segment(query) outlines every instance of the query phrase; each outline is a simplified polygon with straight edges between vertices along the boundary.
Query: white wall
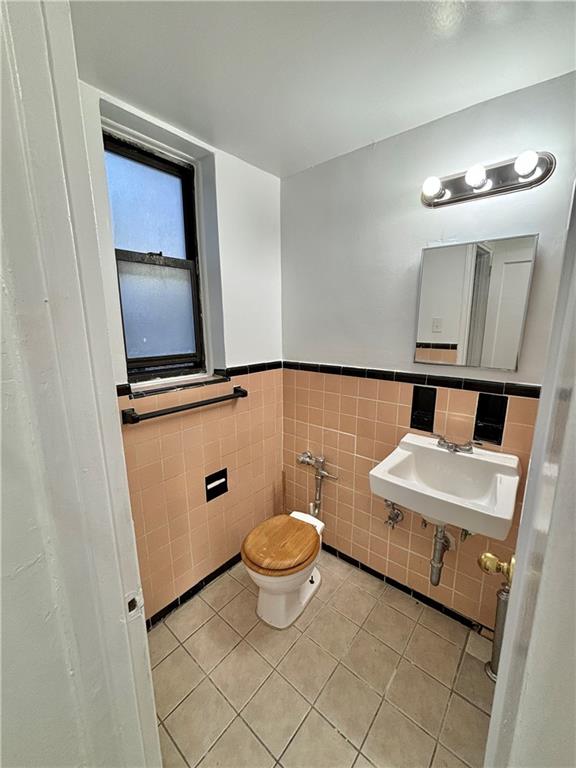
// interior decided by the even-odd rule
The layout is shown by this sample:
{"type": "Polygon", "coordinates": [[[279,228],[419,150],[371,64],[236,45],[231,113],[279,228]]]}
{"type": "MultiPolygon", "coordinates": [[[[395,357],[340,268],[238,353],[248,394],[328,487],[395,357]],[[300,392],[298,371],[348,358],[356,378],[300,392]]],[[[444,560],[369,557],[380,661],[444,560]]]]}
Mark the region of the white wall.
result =
{"type": "Polygon", "coordinates": [[[574,73],[483,103],[282,180],[282,279],[284,359],[452,374],[491,379],[502,378],[502,372],[413,364],[419,265],[421,249],[431,245],[540,233],[526,331],[517,373],[506,372],[506,379],[536,383],[541,381],[553,307],[558,284],[562,249],[575,164],[574,112],[576,79],[574,73]],[[465,169],[475,162],[489,163],[513,157],[526,148],[552,151],[559,161],[553,176],[543,185],[532,190],[436,209],[425,208],[419,200],[422,181],[429,175],[446,175],[465,169]]]}
{"type": "Polygon", "coordinates": [[[101,132],[101,115],[128,129],[137,141],[139,135],[149,144],[171,149],[175,154],[198,160],[200,187],[200,238],[203,265],[201,273],[206,340],[213,366],[220,367],[282,359],[280,227],[280,179],[224,152],[218,150],[175,127],[85,83],[81,83],[83,110],[98,225],[101,265],[106,288],[107,312],[116,383],[123,383],[127,380],[113,243],[111,235],[101,132]]]}
{"type": "Polygon", "coordinates": [[[216,180],[224,318],[224,330],[227,366],[282,359],[280,225],[280,179],[256,168],[227,153],[216,152],[216,180]]]}

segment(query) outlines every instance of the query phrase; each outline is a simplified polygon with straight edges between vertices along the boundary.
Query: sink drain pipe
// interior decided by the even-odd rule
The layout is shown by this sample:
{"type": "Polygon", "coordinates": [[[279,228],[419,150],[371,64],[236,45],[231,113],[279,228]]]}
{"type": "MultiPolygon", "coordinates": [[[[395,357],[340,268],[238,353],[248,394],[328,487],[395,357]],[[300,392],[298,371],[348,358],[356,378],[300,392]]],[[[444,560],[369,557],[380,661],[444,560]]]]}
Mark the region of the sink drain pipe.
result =
{"type": "Polygon", "coordinates": [[[438,586],[440,582],[443,566],[444,554],[450,547],[450,542],[446,534],[444,526],[437,525],[435,529],[433,553],[430,563],[430,583],[434,586],[438,586]]]}

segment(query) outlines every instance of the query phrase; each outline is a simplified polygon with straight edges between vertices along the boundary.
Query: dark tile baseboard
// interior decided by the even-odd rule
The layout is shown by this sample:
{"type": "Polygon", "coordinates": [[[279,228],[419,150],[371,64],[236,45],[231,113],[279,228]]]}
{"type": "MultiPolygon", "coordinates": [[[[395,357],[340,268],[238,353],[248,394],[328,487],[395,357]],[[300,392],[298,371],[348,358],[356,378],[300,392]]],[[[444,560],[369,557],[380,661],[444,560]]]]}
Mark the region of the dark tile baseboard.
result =
{"type": "MultiPolygon", "coordinates": [[[[476,631],[484,626],[448,608],[437,601],[385,575],[338,550],[334,547],[323,542],[322,549],[332,555],[363,571],[379,579],[430,607],[457,621],[467,627],[476,631]]],[[[165,618],[171,613],[191,599],[205,587],[240,561],[242,556],[238,553],[151,617],[146,620],[146,627],[148,631],[156,624],[165,618]]]]}
{"type": "Polygon", "coordinates": [[[196,584],[159,611],[151,617],[146,620],[146,624],[147,630],[150,630],[153,626],[192,598],[200,591],[210,583],[224,573],[241,560],[241,556],[239,552],[196,584]]]}
{"type": "Polygon", "coordinates": [[[457,621],[467,627],[476,631],[480,629],[483,625],[468,618],[445,606],[432,598],[417,591],[383,574],[338,550],[334,547],[323,542],[322,549],[355,567],[370,574],[428,606],[457,621]]]}

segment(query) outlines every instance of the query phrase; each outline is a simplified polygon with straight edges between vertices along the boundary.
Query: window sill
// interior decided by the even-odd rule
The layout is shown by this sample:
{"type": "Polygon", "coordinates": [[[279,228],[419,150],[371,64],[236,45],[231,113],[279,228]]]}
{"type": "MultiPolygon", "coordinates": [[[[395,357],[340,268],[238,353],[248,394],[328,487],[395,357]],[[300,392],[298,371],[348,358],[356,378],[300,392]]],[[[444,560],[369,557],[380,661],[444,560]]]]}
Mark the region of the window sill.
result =
{"type": "Polygon", "coordinates": [[[217,374],[200,373],[182,376],[178,376],[163,378],[157,378],[145,381],[141,381],[135,382],[130,385],[132,395],[136,397],[142,397],[150,394],[169,391],[196,386],[225,382],[229,380],[229,377],[217,374]]]}

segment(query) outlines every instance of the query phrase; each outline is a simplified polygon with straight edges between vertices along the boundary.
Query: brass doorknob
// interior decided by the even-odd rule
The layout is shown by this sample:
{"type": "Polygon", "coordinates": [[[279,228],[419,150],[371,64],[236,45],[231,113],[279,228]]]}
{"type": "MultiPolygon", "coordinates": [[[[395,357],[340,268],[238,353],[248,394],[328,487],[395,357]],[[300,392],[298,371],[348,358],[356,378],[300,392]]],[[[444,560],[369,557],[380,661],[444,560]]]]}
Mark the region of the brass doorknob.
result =
{"type": "Polygon", "coordinates": [[[515,555],[512,555],[509,562],[500,561],[497,556],[492,554],[489,552],[484,552],[478,559],[478,564],[481,570],[488,574],[501,573],[509,584],[511,584],[513,576],[515,564],[515,555]]]}

